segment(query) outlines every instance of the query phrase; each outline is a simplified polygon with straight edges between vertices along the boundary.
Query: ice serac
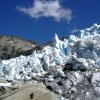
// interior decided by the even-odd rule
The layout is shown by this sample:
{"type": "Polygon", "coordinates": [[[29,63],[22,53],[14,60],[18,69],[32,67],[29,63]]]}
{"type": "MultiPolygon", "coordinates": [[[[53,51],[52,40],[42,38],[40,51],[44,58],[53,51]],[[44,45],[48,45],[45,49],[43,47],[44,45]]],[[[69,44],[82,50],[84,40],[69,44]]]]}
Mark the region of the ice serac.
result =
{"type": "Polygon", "coordinates": [[[42,50],[34,51],[31,55],[27,56],[22,56],[14,58],[12,58],[8,60],[3,60],[1,64],[0,65],[0,76],[5,78],[7,80],[17,81],[20,80],[28,80],[36,76],[41,76],[46,74],[47,72],[48,74],[48,70],[53,70],[53,75],[56,76],[64,76],[64,74],[63,70],[61,66],[65,65],[67,63],[72,63],[73,69],[76,70],[84,69],[88,70],[90,69],[99,68],[100,66],[100,25],[94,24],[91,28],[87,28],[83,30],[80,31],[80,36],[70,35],[68,39],[60,40],[57,34],[55,34],[53,45],[50,46],[50,45],[45,46],[42,50]]]}
{"type": "Polygon", "coordinates": [[[58,50],[59,48],[61,52],[65,54],[67,54],[68,41],[66,39],[63,41],[61,41],[56,33],[55,34],[55,39],[54,40],[55,46],[58,50]]]}

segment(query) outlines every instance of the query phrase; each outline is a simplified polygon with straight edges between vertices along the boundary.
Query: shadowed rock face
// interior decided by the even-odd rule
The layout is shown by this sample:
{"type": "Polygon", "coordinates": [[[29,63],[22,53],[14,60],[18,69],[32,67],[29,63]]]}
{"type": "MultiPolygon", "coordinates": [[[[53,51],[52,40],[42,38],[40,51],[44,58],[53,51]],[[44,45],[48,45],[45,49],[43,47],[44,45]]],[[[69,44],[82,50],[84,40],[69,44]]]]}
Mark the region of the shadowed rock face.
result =
{"type": "Polygon", "coordinates": [[[30,41],[26,41],[22,39],[16,37],[8,36],[0,36],[0,59],[5,60],[12,58],[17,57],[21,55],[25,55],[26,56],[31,54],[36,47],[37,45],[34,41],[33,43],[30,41]]]}

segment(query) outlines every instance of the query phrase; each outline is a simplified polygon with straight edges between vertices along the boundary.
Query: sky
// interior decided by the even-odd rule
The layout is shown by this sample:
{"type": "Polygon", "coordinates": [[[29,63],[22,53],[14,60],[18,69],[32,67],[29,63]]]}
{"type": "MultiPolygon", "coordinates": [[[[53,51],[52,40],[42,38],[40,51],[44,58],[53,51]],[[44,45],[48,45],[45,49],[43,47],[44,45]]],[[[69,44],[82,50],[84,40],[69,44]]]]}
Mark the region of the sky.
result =
{"type": "Polygon", "coordinates": [[[70,34],[74,34],[72,33],[75,32],[81,29],[92,26],[95,23],[100,24],[100,0],[0,0],[0,35],[5,34],[20,37],[29,40],[35,41],[39,43],[45,43],[53,39],[55,33],[56,33],[60,36],[58,37],[64,37],[70,34]]]}

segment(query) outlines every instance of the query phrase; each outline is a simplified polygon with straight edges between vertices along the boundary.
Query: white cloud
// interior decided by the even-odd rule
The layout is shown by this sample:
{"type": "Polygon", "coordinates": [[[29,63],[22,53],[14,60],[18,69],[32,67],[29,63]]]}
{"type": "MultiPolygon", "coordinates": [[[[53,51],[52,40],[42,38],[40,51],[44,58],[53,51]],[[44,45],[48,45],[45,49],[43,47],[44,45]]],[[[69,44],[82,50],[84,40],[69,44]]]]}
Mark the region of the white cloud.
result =
{"type": "Polygon", "coordinates": [[[68,23],[72,18],[72,11],[70,9],[66,9],[62,7],[59,1],[60,0],[48,0],[50,1],[44,0],[35,0],[32,7],[27,8],[25,7],[17,7],[17,8],[19,11],[24,13],[30,16],[30,17],[38,19],[38,18],[43,17],[51,17],[55,19],[55,20],[59,22],[61,19],[62,21],[62,19],[67,21],[68,23]]]}
{"type": "Polygon", "coordinates": [[[72,34],[77,32],[81,30],[78,29],[75,29],[71,30],[71,32],[72,34]]]}

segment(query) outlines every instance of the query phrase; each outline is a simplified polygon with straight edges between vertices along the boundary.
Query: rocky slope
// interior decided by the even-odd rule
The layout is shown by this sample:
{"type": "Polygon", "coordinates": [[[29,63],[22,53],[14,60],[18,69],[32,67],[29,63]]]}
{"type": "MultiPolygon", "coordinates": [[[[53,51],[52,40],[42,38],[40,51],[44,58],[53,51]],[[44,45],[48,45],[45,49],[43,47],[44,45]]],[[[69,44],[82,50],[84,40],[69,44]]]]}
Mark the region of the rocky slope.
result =
{"type": "Polygon", "coordinates": [[[13,92],[9,91],[7,95],[7,93],[1,96],[0,95],[0,100],[60,100],[60,96],[59,95],[52,92],[47,89],[46,90],[46,86],[40,83],[36,82],[30,83],[29,82],[25,84],[19,84],[20,88],[14,89],[11,91],[13,92]]]}
{"type": "Polygon", "coordinates": [[[33,51],[31,55],[25,56],[21,56],[9,59],[10,60],[2,60],[1,64],[0,65],[0,79],[10,82],[11,83],[10,87],[13,84],[17,84],[23,81],[26,82],[31,80],[35,80],[39,82],[41,82],[51,91],[61,96],[60,100],[100,100],[100,78],[99,80],[100,74],[100,25],[94,24],[91,28],[87,28],[85,29],[80,31],[78,36],[72,35],[70,35],[68,39],[64,38],[66,39],[60,40],[57,35],[58,34],[55,34],[54,41],[51,45],[44,46],[42,50],[37,50],[33,51]]]}
{"type": "Polygon", "coordinates": [[[0,59],[6,59],[4,60],[8,59],[20,56],[21,55],[26,55],[24,56],[31,54],[32,53],[34,48],[37,46],[36,43],[32,43],[31,41],[26,41],[17,37],[3,35],[1,36],[0,37],[0,59]]]}

